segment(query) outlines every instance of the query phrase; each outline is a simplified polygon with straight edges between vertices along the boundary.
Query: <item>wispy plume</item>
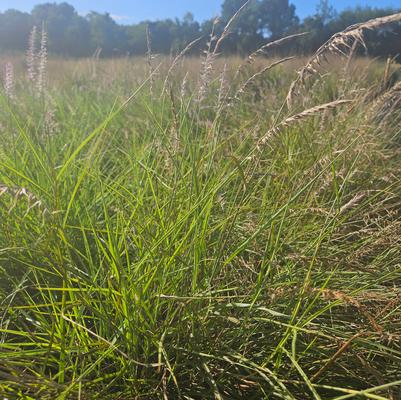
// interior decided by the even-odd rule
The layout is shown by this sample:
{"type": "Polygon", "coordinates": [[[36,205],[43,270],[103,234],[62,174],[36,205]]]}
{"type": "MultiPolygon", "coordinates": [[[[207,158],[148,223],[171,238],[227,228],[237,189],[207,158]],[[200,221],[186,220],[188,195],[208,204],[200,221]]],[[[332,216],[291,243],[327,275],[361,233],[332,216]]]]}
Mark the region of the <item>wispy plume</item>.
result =
{"type": "Polygon", "coordinates": [[[187,93],[188,79],[188,73],[187,71],[182,81],[180,89],[180,97],[181,101],[183,101],[187,93]]]}
{"type": "Polygon", "coordinates": [[[48,39],[46,30],[43,24],[42,28],[41,39],[40,49],[38,59],[39,62],[38,67],[37,85],[38,95],[42,95],[44,93],[46,84],[46,76],[48,56],[47,49],[47,45],[48,39]]]}
{"type": "Polygon", "coordinates": [[[35,25],[30,33],[28,47],[26,58],[27,70],[27,77],[29,81],[34,82],[36,78],[36,50],[37,32],[37,28],[35,25]]]}
{"type": "Polygon", "coordinates": [[[223,107],[224,101],[227,96],[228,85],[227,72],[227,64],[225,63],[222,71],[220,75],[219,82],[220,84],[218,94],[218,109],[220,109],[223,107]]]}
{"type": "Polygon", "coordinates": [[[149,25],[147,25],[146,28],[147,48],[147,61],[149,70],[149,74],[150,80],[149,78],[150,88],[150,92],[152,99],[153,97],[154,77],[154,73],[155,71],[153,63],[153,61],[156,57],[156,56],[152,54],[152,39],[149,25]]]}
{"type": "Polygon", "coordinates": [[[9,99],[13,99],[14,97],[14,68],[12,63],[8,61],[5,65],[4,70],[4,90],[6,95],[9,99]]]}
{"type": "Polygon", "coordinates": [[[205,100],[210,82],[213,70],[213,66],[216,56],[216,55],[213,51],[214,44],[217,39],[215,35],[215,31],[220,19],[216,18],[213,23],[212,31],[206,48],[203,52],[204,54],[201,68],[199,84],[199,91],[198,98],[199,104],[205,100]]]}

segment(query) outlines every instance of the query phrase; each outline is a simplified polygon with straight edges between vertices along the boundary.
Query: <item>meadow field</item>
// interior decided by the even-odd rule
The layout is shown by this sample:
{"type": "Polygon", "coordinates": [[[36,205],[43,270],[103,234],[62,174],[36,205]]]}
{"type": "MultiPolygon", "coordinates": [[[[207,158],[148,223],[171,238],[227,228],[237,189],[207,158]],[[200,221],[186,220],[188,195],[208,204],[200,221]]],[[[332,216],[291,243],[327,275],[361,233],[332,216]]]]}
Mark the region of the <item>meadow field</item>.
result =
{"type": "Polygon", "coordinates": [[[49,58],[43,48],[28,70],[23,56],[3,56],[0,61],[6,71],[0,95],[0,399],[290,399],[294,400],[401,399],[401,91],[400,66],[394,61],[355,57],[355,36],[344,34],[310,58],[270,58],[270,46],[246,59],[219,57],[219,40],[212,40],[202,57],[165,58],[150,54],[144,58],[66,60],[49,58]]]}

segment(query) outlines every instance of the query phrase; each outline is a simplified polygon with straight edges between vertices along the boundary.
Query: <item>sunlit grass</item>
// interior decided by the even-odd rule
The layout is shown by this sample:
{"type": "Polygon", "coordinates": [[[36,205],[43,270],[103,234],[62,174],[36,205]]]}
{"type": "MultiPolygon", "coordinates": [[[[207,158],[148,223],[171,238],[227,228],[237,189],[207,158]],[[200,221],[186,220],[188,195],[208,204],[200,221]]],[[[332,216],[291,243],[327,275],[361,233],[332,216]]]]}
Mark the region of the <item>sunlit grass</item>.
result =
{"type": "Polygon", "coordinates": [[[205,101],[198,102],[199,63],[188,59],[176,69],[162,97],[166,60],[153,74],[153,96],[146,63],[138,60],[84,61],[56,61],[49,64],[49,83],[46,96],[38,98],[19,69],[14,100],[0,95],[0,279],[0,392],[4,398],[49,399],[219,398],[336,399],[360,398],[396,399],[401,385],[400,312],[400,130],[400,110],[391,96],[396,96],[382,63],[357,60],[348,71],[335,62],[297,98],[292,112],[283,106],[297,60],[278,67],[252,81],[243,93],[237,93],[245,81],[270,60],[259,61],[235,76],[241,60],[219,61],[214,67],[205,101]],[[271,131],[282,121],[316,105],[331,103],[339,98],[352,101],[308,116],[271,131]],[[220,73],[227,62],[227,87],[222,87],[220,73]],[[187,85],[181,84],[188,70],[187,85]],[[270,131],[267,141],[259,142],[270,131]]]}

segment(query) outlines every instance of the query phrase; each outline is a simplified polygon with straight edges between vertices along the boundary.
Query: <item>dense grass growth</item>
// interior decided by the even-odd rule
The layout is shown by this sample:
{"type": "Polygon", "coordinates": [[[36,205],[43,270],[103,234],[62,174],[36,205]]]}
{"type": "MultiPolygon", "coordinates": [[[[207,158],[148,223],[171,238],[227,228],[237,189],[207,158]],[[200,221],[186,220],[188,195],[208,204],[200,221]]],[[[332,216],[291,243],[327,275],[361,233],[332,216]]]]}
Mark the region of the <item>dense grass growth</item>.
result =
{"type": "Polygon", "coordinates": [[[217,60],[209,53],[202,66],[193,60],[180,60],[170,72],[169,65],[131,60],[50,61],[47,84],[43,90],[25,79],[23,67],[16,69],[15,87],[0,95],[0,391],[2,398],[47,399],[365,399],[399,399],[401,388],[401,257],[401,152],[401,90],[396,75],[396,66],[367,60],[349,62],[332,59],[321,72],[301,84],[288,107],[286,99],[299,60],[284,62],[261,73],[257,72],[273,62],[269,59],[241,64],[241,60],[217,60]]]}

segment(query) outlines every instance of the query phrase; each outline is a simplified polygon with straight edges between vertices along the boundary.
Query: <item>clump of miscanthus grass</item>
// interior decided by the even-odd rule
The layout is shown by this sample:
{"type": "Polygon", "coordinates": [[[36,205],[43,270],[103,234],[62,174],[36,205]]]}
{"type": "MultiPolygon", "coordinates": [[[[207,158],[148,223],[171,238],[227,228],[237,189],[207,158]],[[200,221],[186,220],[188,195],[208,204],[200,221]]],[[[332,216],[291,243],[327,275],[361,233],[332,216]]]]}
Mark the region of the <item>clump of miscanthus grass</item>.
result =
{"type": "Polygon", "coordinates": [[[355,26],[336,35],[293,74],[298,59],[266,60],[270,49],[298,35],[265,45],[246,60],[220,59],[219,48],[230,32],[231,20],[221,37],[211,37],[201,63],[184,57],[188,48],[167,64],[154,65],[150,42],[146,60],[47,60],[45,33],[37,56],[35,30],[31,34],[27,74],[15,76],[16,81],[30,80],[46,102],[39,102],[27,84],[16,85],[14,92],[19,101],[11,103],[5,89],[0,95],[0,278],[0,398],[43,399],[353,399],[398,399],[401,386],[401,349],[400,344],[401,298],[400,133],[401,109],[399,83],[390,84],[397,67],[394,63],[368,62],[355,58],[355,43],[363,43],[363,31],[401,18],[397,15],[355,26]],[[346,55],[344,62],[335,62],[326,52],[346,55]],[[318,74],[322,63],[327,62],[325,75],[318,74]],[[115,70],[112,85],[108,73],[115,70]]]}

